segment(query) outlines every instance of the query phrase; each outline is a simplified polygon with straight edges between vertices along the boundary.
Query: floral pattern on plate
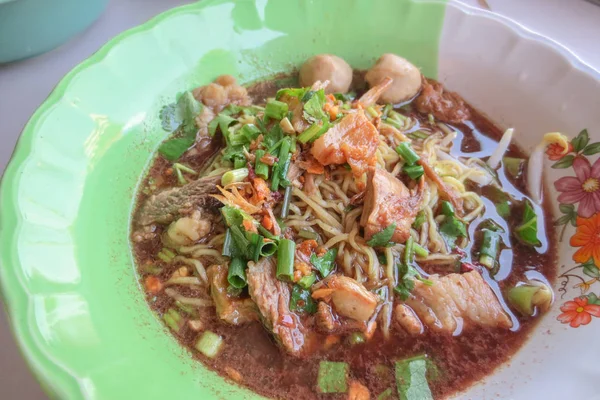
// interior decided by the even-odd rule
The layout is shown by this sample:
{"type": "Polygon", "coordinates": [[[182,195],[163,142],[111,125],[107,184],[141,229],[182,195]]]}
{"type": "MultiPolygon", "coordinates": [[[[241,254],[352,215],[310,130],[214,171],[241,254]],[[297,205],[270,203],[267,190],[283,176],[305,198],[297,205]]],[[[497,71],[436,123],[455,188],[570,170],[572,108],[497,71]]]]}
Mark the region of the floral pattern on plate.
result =
{"type": "Polygon", "coordinates": [[[584,129],[566,145],[562,143],[550,143],[546,149],[546,154],[550,160],[555,161],[551,168],[558,169],[573,168],[574,176],[561,177],[553,184],[558,193],[559,210],[563,215],[553,223],[557,226],[561,226],[559,241],[563,242],[566,229],[570,225],[575,227],[575,233],[569,238],[569,244],[575,249],[572,258],[576,265],[567,269],[559,275],[561,299],[565,296],[570,283],[572,288],[581,290],[580,296],[566,302],[559,308],[562,312],[557,318],[562,324],[568,324],[574,328],[589,324],[594,316],[600,319],[600,300],[592,288],[596,289],[600,280],[600,156],[593,163],[590,157],[600,153],[600,142],[590,143],[588,131],[584,129]]]}

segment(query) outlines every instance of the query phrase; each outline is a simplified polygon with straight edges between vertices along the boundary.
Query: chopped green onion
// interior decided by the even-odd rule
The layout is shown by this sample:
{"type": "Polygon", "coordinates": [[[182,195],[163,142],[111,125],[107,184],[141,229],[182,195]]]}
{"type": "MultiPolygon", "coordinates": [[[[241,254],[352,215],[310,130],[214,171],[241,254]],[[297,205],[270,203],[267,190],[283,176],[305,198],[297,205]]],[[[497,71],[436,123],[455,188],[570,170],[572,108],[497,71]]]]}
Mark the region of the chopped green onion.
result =
{"type": "Polygon", "coordinates": [[[261,251],[264,243],[264,237],[255,233],[250,233],[250,237],[251,237],[250,241],[253,249],[252,258],[253,262],[258,262],[259,259],[261,255],[261,251]]]}
{"type": "Polygon", "coordinates": [[[387,389],[377,396],[376,400],[389,400],[393,398],[393,390],[390,388],[387,389]]]}
{"type": "Polygon", "coordinates": [[[168,263],[169,263],[173,260],[172,259],[177,255],[167,248],[163,248],[157,255],[160,259],[168,263]]]}
{"type": "Polygon", "coordinates": [[[210,331],[205,331],[195,344],[195,348],[204,355],[209,358],[213,358],[217,356],[221,349],[223,345],[223,339],[218,335],[210,331]]]}
{"type": "Polygon", "coordinates": [[[258,230],[263,236],[272,240],[279,240],[279,237],[273,234],[261,225],[259,225],[258,228],[258,230]]]}
{"type": "Polygon", "coordinates": [[[423,247],[416,243],[413,244],[413,249],[416,256],[423,258],[427,257],[429,255],[429,251],[423,247]]]}
{"type": "Polygon", "coordinates": [[[388,117],[385,121],[385,123],[390,125],[401,131],[404,130],[404,124],[397,121],[388,117]]]}
{"type": "Polygon", "coordinates": [[[290,157],[290,153],[291,141],[289,137],[284,137],[281,143],[281,146],[279,150],[279,161],[274,165],[273,170],[271,186],[271,191],[276,191],[279,187],[280,179],[285,179],[287,174],[287,170],[289,167],[290,157]]]}
{"type": "Polygon", "coordinates": [[[319,237],[319,236],[316,232],[307,230],[308,229],[301,229],[298,234],[298,236],[302,238],[307,239],[317,240],[319,237]]]}
{"type": "Polygon", "coordinates": [[[511,157],[503,157],[502,162],[504,168],[513,178],[517,178],[521,175],[525,161],[524,159],[511,157]]]}
{"type": "Polygon", "coordinates": [[[515,228],[514,232],[518,239],[525,244],[531,246],[539,246],[540,242],[537,236],[537,215],[528,201],[526,199],[525,203],[525,207],[523,215],[523,223],[515,228]]]}
{"type": "Polygon", "coordinates": [[[428,115],[428,122],[433,125],[435,123],[435,119],[433,115],[430,112],[428,115]]]}
{"type": "Polygon", "coordinates": [[[411,236],[409,236],[405,244],[404,255],[404,260],[403,260],[406,265],[410,265],[412,263],[414,256],[414,247],[413,249],[414,243],[414,239],[411,234],[411,236]]]}
{"type": "Polygon", "coordinates": [[[246,237],[241,230],[240,226],[234,225],[229,228],[231,232],[232,239],[235,244],[235,248],[237,249],[237,253],[233,255],[237,256],[242,257],[246,259],[250,259],[251,258],[248,253],[248,248],[250,243],[246,237]]]}
{"type": "Polygon", "coordinates": [[[412,132],[407,135],[408,136],[412,138],[419,139],[426,139],[430,136],[427,133],[421,130],[417,130],[417,131],[412,132]]]}
{"type": "Polygon", "coordinates": [[[374,118],[377,118],[379,115],[373,106],[369,106],[366,110],[369,115],[374,118]]]}
{"type": "Polygon", "coordinates": [[[303,132],[297,137],[297,139],[300,143],[305,144],[318,134],[322,127],[322,123],[320,122],[314,124],[303,132]]]}
{"type": "Polygon", "coordinates": [[[260,251],[260,255],[264,257],[272,256],[272,255],[276,253],[278,246],[276,242],[270,241],[272,242],[265,241],[263,240],[262,246],[260,251]]]}
{"type": "Polygon", "coordinates": [[[320,393],[344,393],[348,390],[347,383],[347,377],[349,370],[348,363],[340,362],[321,361],[319,365],[318,380],[318,388],[320,393]]]}
{"type": "Polygon", "coordinates": [[[485,229],[483,232],[483,239],[481,248],[480,253],[480,263],[485,266],[489,269],[493,269],[496,265],[500,247],[501,239],[499,233],[491,230],[485,229]]]}
{"type": "Polygon", "coordinates": [[[446,201],[442,201],[441,206],[441,211],[443,215],[448,216],[453,216],[455,215],[455,211],[453,206],[450,202],[446,201]]]}
{"type": "Polygon", "coordinates": [[[237,289],[241,289],[247,286],[247,280],[245,268],[246,264],[242,259],[238,257],[234,257],[231,261],[229,266],[227,279],[230,285],[237,289]]]}
{"type": "Polygon", "coordinates": [[[393,105],[388,103],[384,108],[383,110],[382,117],[384,119],[388,117],[389,113],[389,112],[393,110],[393,105]]]}
{"type": "Polygon", "coordinates": [[[395,119],[403,122],[407,120],[409,118],[393,110],[392,109],[389,113],[389,116],[395,119]]]}
{"type": "Polygon", "coordinates": [[[187,181],[183,175],[181,171],[181,170],[176,168],[175,170],[177,177],[178,182],[180,185],[184,185],[188,182],[187,181]]]}
{"type": "Polygon", "coordinates": [[[540,282],[534,285],[532,284],[524,284],[511,288],[508,292],[508,299],[510,304],[522,314],[526,316],[533,316],[536,307],[540,307],[544,312],[548,309],[552,301],[552,290],[540,282]]]}
{"type": "Polygon", "coordinates": [[[420,230],[421,227],[426,220],[426,216],[424,211],[420,211],[417,215],[412,225],[414,229],[419,230],[420,230]]]}
{"type": "Polygon", "coordinates": [[[293,274],[295,251],[296,243],[288,239],[281,239],[278,246],[277,253],[277,271],[276,275],[278,279],[283,280],[291,280],[293,274]]]}
{"type": "Polygon", "coordinates": [[[404,160],[408,165],[414,165],[420,158],[417,154],[407,142],[402,142],[397,146],[396,151],[404,160]]]}
{"type": "Polygon", "coordinates": [[[224,173],[221,179],[221,184],[224,186],[233,183],[237,182],[241,182],[248,177],[249,172],[247,168],[240,168],[231,170],[224,173]]]}
{"type": "Polygon", "coordinates": [[[187,314],[191,316],[193,316],[197,314],[197,310],[193,306],[186,304],[184,304],[178,301],[176,301],[175,304],[178,308],[187,314]]]}
{"type": "Polygon", "coordinates": [[[264,179],[268,179],[269,173],[269,166],[261,161],[262,158],[265,154],[265,150],[260,149],[255,151],[255,174],[260,177],[264,179]]]}
{"type": "Polygon", "coordinates": [[[316,279],[316,274],[314,273],[310,273],[312,274],[302,277],[297,283],[298,285],[305,289],[308,289],[315,283],[316,279]]]}
{"type": "Polygon", "coordinates": [[[161,273],[163,269],[160,267],[153,264],[148,264],[150,265],[143,265],[142,270],[147,273],[154,275],[157,275],[161,273]]]}
{"type": "Polygon", "coordinates": [[[234,168],[237,169],[242,168],[246,166],[246,162],[245,158],[237,158],[237,156],[234,160],[234,168]]]}
{"type": "Polygon", "coordinates": [[[418,165],[405,165],[403,168],[403,172],[407,174],[412,180],[418,180],[424,174],[424,170],[422,166],[418,165]]]}
{"type": "Polygon", "coordinates": [[[232,238],[230,229],[228,228],[225,233],[225,237],[224,239],[223,246],[222,255],[228,257],[232,257],[235,252],[236,252],[235,245],[232,238]]]}
{"type": "Polygon", "coordinates": [[[285,191],[284,197],[281,210],[281,218],[287,218],[289,212],[289,208],[291,201],[291,197],[292,187],[288,186],[285,191]]]}
{"type": "Polygon", "coordinates": [[[288,117],[282,118],[279,124],[282,130],[287,133],[289,134],[293,134],[295,131],[294,127],[293,126],[288,117]]]}
{"type": "Polygon", "coordinates": [[[366,342],[366,339],[363,333],[359,332],[353,332],[348,338],[349,343],[352,345],[362,344],[366,342]]]}
{"type": "Polygon", "coordinates": [[[166,325],[172,330],[178,334],[184,322],[183,319],[179,313],[174,309],[170,307],[163,315],[163,319],[166,325]]]}
{"type": "Polygon", "coordinates": [[[288,111],[288,104],[277,100],[269,100],[265,107],[265,114],[266,116],[274,119],[279,120],[283,119],[286,115],[288,111]]]}
{"type": "Polygon", "coordinates": [[[418,356],[395,363],[395,371],[398,395],[401,400],[411,400],[415,399],[424,400],[434,400],[428,384],[426,375],[427,371],[427,359],[423,356],[418,356]]]}
{"type": "Polygon", "coordinates": [[[178,163],[174,163],[173,166],[176,169],[178,169],[184,172],[188,173],[192,175],[197,175],[198,173],[189,167],[183,164],[178,163]]]}

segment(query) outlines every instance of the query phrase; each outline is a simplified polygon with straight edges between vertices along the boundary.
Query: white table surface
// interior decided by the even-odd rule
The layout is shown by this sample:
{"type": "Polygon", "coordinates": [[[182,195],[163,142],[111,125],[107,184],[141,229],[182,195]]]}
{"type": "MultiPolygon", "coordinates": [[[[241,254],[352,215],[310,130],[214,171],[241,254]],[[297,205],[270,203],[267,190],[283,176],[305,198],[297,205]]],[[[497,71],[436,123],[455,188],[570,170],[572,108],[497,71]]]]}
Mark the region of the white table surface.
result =
{"type": "MultiPolygon", "coordinates": [[[[102,46],[106,41],[124,30],[142,23],[160,12],[179,5],[192,2],[187,0],[111,0],[106,11],[94,25],[74,39],[49,53],[25,61],[0,65],[0,175],[8,161],[21,130],[31,115],[66,73],[102,46]]],[[[583,61],[600,71],[600,53],[598,43],[600,36],[600,7],[594,6],[582,0],[486,0],[491,10],[514,19],[532,30],[551,38],[569,48],[583,61]]],[[[8,326],[4,313],[0,312],[0,399],[46,399],[38,385],[29,372],[16,347],[8,326]]],[[[460,0],[474,6],[480,6],[486,1],[478,0],[460,0]]]]}

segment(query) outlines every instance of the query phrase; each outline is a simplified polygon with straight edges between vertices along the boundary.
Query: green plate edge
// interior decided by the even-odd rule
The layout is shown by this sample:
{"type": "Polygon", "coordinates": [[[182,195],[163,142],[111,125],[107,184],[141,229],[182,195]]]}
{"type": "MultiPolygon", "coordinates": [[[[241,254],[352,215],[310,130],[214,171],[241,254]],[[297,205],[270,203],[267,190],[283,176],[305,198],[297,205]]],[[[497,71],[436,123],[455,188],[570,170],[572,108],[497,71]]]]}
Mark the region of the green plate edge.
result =
{"type": "MultiPolygon", "coordinates": [[[[273,21],[284,37],[306,39],[302,30],[322,17],[333,25],[318,32],[325,43],[309,42],[279,57],[291,59],[260,66],[257,60],[247,60],[243,66],[231,66],[231,55],[222,49],[199,63],[184,62],[188,69],[166,83],[170,86],[158,92],[153,105],[145,108],[147,118],[131,122],[133,114],[111,121],[112,115],[96,114],[91,135],[82,140],[75,131],[69,131],[70,118],[61,122],[59,112],[67,101],[81,113],[76,96],[69,97],[70,85],[80,85],[82,72],[103,65],[114,68],[111,52],[116,51],[121,43],[164,26],[179,17],[202,16],[203,10],[234,7],[234,0],[206,0],[173,9],[117,36],[66,75],[26,125],[0,185],[0,274],[3,297],[13,330],[25,358],[49,395],[58,398],[116,398],[176,396],[201,396],[239,398],[256,397],[249,391],[235,387],[190,359],[189,354],[178,346],[147,307],[138,287],[128,243],[129,219],[134,191],[153,151],[165,134],[157,128],[156,111],[178,91],[208,82],[220,73],[234,73],[245,81],[289,69],[310,54],[327,50],[345,57],[355,66],[366,67],[382,51],[393,51],[405,56],[423,68],[425,75],[437,77],[437,48],[444,18],[445,2],[411,1],[380,1],[374,4],[366,0],[327,2],[327,8],[339,11],[334,20],[315,3],[300,0],[286,3],[285,9],[270,10],[280,17],[273,21]],[[343,37],[333,35],[348,30],[348,22],[369,14],[380,16],[360,43],[344,44],[343,37]],[[63,188],[72,190],[73,200],[57,191],[43,190],[49,182],[47,172],[60,180],[71,180],[63,188]],[[45,132],[45,124],[63,123],[65,130],[45,132]],[[53,142],[72,139],[73,145],[53,142]],[[292,22],[287,16],[291,9],[296,17],[292,22]],[[60,206],[48,213],[48,204],[60,206]],[[114,290],[109,298],[102,290],[114,290]],[[77,167],[85,167],[83,178],[77,167]],[[82,145],[83,157],[75,144],[82,145]],[[121,223],[116,229],[110,222],[121,223]]],[[[231,16],[244,33],[255,31],[257,22],[265,23],[264,11],[273,1],[237,1],[242,12],[231,16]]],[[[274,49],[254,49],[248,44],[245,51],[263,56],[274,49]]],[[[171,42],[155,40],[159,46],[174,47],[171,42]]]]}

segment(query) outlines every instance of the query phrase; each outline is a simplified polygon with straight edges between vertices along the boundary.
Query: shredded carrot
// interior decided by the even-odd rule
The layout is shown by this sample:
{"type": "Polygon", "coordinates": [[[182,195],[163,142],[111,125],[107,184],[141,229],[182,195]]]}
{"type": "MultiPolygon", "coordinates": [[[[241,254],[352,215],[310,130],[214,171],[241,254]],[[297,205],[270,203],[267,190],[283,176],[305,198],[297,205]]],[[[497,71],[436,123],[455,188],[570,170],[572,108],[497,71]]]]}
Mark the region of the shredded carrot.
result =
{"type": "Polygon", "coordinates": [[[348,395],[348,400],[370,400],[370,393],[367,387],[363,385],[357,381],[353,380],[349,382],[348,395]]]}
{"type": "Polygon", "coordinates": [[[299,161],[298,164],[299,167],[304,169],[309,173],[319,175],[324,173],[325,169],[323,165],[313,157],[309,155],[305,161],[299,161]]]}
{"type": "Polygon", "coordinates": [[[238,190],[237,185],[244,185],[243,188],[247,188],[246,184],[247,185],[251,185],[248,183],[234,183],[227,185],[223,188],[217,185],[217,189],[221,192],[221,195],[210,195],[214,198],[226,205],[237,207],[250,214],[255,214],[261,211],[261,208],[256,205],[249,203],[238,190]],[[230,188],[231,192],[227,190],[230,188]]]}
{"type": "Polygon", "coordinates": [[[326,95],[326,98],[331,101],[335,103],[336,100],[334,95],[333,94],[330,94],[326,95]]]}
{"type": "Polygon", "coordinates": [[[330,107],[328,111],[327,109],[328,114],[329,112],[330,120],[334,120],[336,119],[339,112],[339,108],[336,106],[332,107],[330,107]]]}
{"type": "Polygon", "coordinates": [[[336,335],[329,335],[325,338],[324,345],[325,349],[328,349],[332,347],[336,344],[340,342],[340,337],[336,335]]]}
{"type": "Polygon", "coordinates": [[[147,276],[145,279],[144,285],[145,285],[147,291],[153,294],[157,294],[161,291],[163,287],[162,283],[158,277],[154,276],[147,276]]]}
{"type": "Polygon", "coordinates": [[[318,246],[318,243],[313,239],[309,239],[311,240],[306,240],[302,242],[297,246],[296,251],[301,253],[308,257],[315,251],[318,246]]]}
{"type": "Polygon", "coordinates": [[[377,322],[376,321],[370,322],[367,327],[367,329],[364,333],[367,340],[370,340],[373,336],[376,330],[377,326],[377,322]]]}
{"type": "Polygon", "coordinates": [[[293,274],[293,280],[294,282],[298,282],[302,277],[302,275],[301,271],[297,270],[295,270],[293,274]]]}
{"type": "Polygon", "coordinates": [[[304,262],[296,262],[294,266],[295,272],[299,272],[301,277],[306,276],[311,274],[312,270],[311,266],[304,262]]]}
{"type": "Polygon", "coordinates": [[[273,222],[269,216],[267,215],[266,214],[263,218],[262,222],[262,226],[266,229],[270,231],[273,227],[273,222]]]}
{"type": "Polygon", "coordinates": [[[242,224],[245,230],[249,232],[257,233],[257,229],[255,225],[251,220],[245,220],[247,219],[243,220],[242,224]]]}
{"type": "Polygon", "coordinates": [[[242,382],[243,378],[239,371],[236,370],[228,366],[224,368],[224,370],[230,378],[234,381],[239,383],[242,382]]]}
{"type": "Polygon", "coordinates": [[[270,196],[270,190],[264,179],[260,178],[261,177],[257,177],[253,179],[254,194],[250,201],[255,204],[262,202],[270,196]]]}

